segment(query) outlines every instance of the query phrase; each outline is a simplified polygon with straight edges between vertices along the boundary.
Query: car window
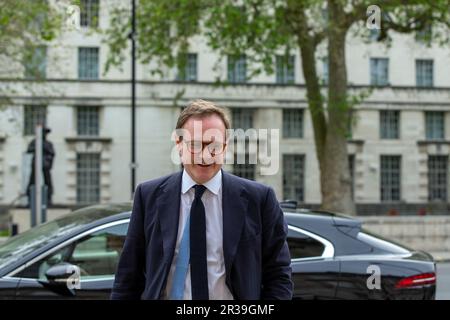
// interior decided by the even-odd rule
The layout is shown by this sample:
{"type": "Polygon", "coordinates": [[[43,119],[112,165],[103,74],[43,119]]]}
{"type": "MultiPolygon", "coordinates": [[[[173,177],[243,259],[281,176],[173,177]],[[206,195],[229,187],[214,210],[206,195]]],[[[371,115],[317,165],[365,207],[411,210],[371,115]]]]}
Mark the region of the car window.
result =
{"type": "Polygon", "coordinates": [[[404,245],[391,240],[386,239],[379,235],[377,235],[363,228],[361,230],[357,235],[357,239],[374,247],[381,250],[395,254],[408,254],[409,252],[414,250],[404,245]]]}
{"type": "Polygon", "coordinates": [[[123,223],[118,225],[112,226],[98,231],[82,238],[66,246],[61,249],[26,268],[16,275],[18,277],[45,280],[45,273],[51,267],[60,264],[71,264],[77,266],[80,270],[80,280],[86,280],[114,276],[120,254],[121,254],[127,231],[128,223],[123,223]]]}
{"type": "Polygon", "coordinates": [[[40,225],[10,238],[5,242],[0,245],[0,269],[5,266],[14,262],[31,253],[33,253],[63,236],[69,235],[70,233],[74,232],[95,221],[118,213],[130,211],[130,204],[124,203],[122,204],[105,204],[92,206],[80,209],[67,214],[59,218],[40,225]]]}
{"type": "Polygon", "coordinates": [[[318,257],[322,256],[326,246],[319,241],[303,233],[299,232],[290,232],[287,239],[291,257],[291,259],[318,257]]]}

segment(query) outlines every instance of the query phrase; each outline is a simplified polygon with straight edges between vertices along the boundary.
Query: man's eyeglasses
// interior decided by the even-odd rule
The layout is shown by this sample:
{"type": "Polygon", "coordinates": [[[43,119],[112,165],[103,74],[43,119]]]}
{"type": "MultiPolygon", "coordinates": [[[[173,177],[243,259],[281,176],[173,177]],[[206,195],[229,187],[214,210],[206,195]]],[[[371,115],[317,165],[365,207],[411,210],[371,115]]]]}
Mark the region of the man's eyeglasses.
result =
{"type": "Polygon", "coordinates": [[[191,141],[183,141],[186,143],[188,151],[192,153],[192,154],[196,154],[200,153],[204,150],[205,146],[209,152],[213,155],[217,154],[221,154],[224,150],[226,144],[225,144],[221,142],[211,142],[191,141]]]}

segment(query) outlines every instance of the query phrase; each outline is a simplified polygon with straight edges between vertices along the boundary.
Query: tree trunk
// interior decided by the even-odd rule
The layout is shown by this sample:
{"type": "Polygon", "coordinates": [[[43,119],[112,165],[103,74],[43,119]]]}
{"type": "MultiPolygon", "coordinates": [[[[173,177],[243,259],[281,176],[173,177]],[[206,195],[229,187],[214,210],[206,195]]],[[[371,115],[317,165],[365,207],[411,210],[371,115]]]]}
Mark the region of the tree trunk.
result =
{"type": "Polygon", "coordinates": [[[345,40],[347,32],[346,27],[342,25],[345,18],[342,8],[334,1],[330,0],[328,3],[329,14],[334,18],[330,24],[328,30],[328,50],[329,72],[328,103],[328,125],[325,146],[325,156],[323,160],[322,170],[322,208],[326,210],[331,210],[351,214],[355,214],[355,207],[351,193],[351,180],[349,166],[347,146],[347,134],[349,119],[349,106],[347,102],[347,80],[345,54],[345,40]]]}
{"type": "MultiPolygon", "coordinates": [[[[287,19],[292,25],[292,29],[298,36],[298,42],[307,92],[307,98],[313,126],[317,159],[319,164],[321,193],[322,198],[321,209],[351,214],[356,213],[351,195],[351,183],[348,158],[346,133],[348,120],[347,93],[347,81],[345,59],[345,39],[346,31],[344,27],[335,28],[330,26],[327,36],[329,40],[329,68],[330,72],[328,98],[329,102],[328,111],[328,120],[325,114],[324,105],[316,69],[315,51],[319,41],[310,34],[307,22],[306,9],[303,2],[293,0],[288,2],[289,9],[287,19]]],[[[338,11],[342,9],[334,6],[331,10],[338,11]]],[[[344,15],[343,11],[337,14],[344,15]]],[[[330,16],[335,17],[331,11],[330,16]]]]}

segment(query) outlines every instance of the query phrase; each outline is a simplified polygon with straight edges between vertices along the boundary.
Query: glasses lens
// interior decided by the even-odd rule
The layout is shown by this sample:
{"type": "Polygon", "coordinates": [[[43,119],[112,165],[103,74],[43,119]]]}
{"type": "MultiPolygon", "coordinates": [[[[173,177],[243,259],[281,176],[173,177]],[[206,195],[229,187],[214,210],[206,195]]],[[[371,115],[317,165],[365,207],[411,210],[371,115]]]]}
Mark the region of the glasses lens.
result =
{"type": "Polygon", "coordinates": [[[208,149],[210,153],[219,154],[222,152],[223,152],[224,144],[219,142],[214,142],[208,145],[208,149]]]}
{"type": "Polygon", "coordinates": [[[188,148],[190,152],[196,153],[200,153],[202,150],[202,143],[198,141],[189,141],[191,142],[187,142],[188,148]]]}

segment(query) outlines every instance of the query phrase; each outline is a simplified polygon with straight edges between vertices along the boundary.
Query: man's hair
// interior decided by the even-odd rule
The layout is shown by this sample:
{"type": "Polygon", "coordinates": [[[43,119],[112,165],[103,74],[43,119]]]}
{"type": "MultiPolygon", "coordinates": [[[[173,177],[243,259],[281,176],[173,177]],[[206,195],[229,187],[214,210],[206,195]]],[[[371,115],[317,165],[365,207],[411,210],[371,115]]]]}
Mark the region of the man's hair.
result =
{"type": "Polygon", "coordinates": [[[208,116],[212,115],[216,115],[220,117],[224,124],[226,130],[230,128],[230,122],[223,108],[220,107],[209,101],[198,99],[190,102],[187,106],[181,113],[178,118],[176,126],[176,129],[181,129],[188,120],[189,118],[194,117],[202,118],[208,116]]]}

